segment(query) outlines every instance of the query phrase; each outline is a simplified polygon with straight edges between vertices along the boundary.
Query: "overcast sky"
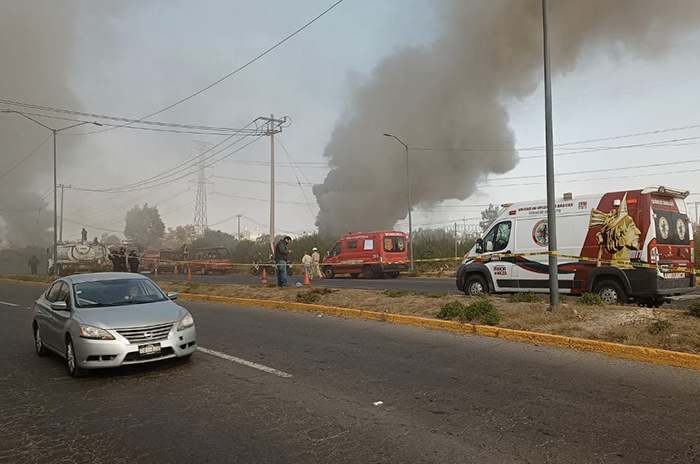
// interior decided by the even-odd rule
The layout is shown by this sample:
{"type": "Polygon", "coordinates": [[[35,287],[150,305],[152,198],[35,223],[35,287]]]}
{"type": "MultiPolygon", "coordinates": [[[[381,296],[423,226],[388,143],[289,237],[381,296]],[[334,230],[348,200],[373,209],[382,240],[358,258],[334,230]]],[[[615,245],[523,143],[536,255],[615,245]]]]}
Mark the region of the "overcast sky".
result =
{"type": "MultiPolygon", "coordinates": [[[[67,61],[56,78],[65,85],[52,85],[52,60],[31,63],[33,72],[44,74],[40,78],[0,77],[0,98],[136,119],[173,103],[232,71],[330,6],[329,0],[247,2],[219,0],[164,0],[104,2],[104,7],[89,6],[87,1],[66,2],[76,6],[70,18],[59,16],[59,1],[22,0],[33,8],[16,12],[26,34],[31,34],[37,11],[73,31],[61,40],[17,40],[2,61],[4,70],[23,69],[18,63],[28,55],[47,56],[63,53],[67,61]]],[[[439,32],[433,4],[436,0],[346,0],[322,19],[256,63],[198,97],[153,118],[159,121],[240,128],[259,116],[289,116],[293,123],[280,134],[277,149],[277,198],[288,203],[277,204],[277,231],[313,231],[318,208],[309,183],[322,183],[329,169],[322,153],[350,100],[354,87],[363,84],[379,61],[404,47],[431,43],[439,32]],[[290,169],[290,155],[301,170],[290,169]]],[[[700,125],[697,110],[700,105],[700,33],[694,32],[660,56],[649,58],[628,55],[622,47],[615,53],[586,52],[574,69],[556,77],[553,88],[555,143],[560,144],[700,125]]],[[[557,192],[591,193],[661,184],[698,192],[700,127],[562,146],[556,152],[557,192]],[[660,146],[621,147],[664,141],[660,146]],[[596,170],[600,172],[565,175],[574,172],[596,170]]],[[[196,141],[218,143],[223,137],[138,131],[124,128],[91,135],[60,135],[59,150],[71,150],[71,162],[59,163],[59,182],[84,188],[103,189],[142,180],[190,159],[196,141]]],[[[243,228],[266,228],[269,221],[269,165],[269,138],[264,138],[208,169],[208,222],[214,228],[235,233],[235,214],[243,214],[243,228]]],[[[134,203],[157,204],[167,227],[193,223],[196,183],[194,174],[162,187],[125,194],[90,193],[74,190],[65,192],[65,237],[78,236],[83,223],[93,233],[123,230],[123,216],[134,203]]],[[[425,227],[442,226],[456,220],[476,221],[483,204],[546,198],[544,177],[530,177],[544,174],[544,149],[520,150],[520,160],[513,170],[480,183],[476,194],[464,201],[447,200],[440,206],[415,205],[414,224],[425,227]]],[[[530,98],[509,102],[510,126],[520,149],[544,145],[543,99],[541,86],[530,98]]],[[[41,196],[51,185],[50,168],[51,144],[47,143],[11,176],[0,181],[0,207],[23,205],[22,198],[13,198],[12,176],[41,196]]],[[[1,153],[0,176],[30,152],[49,134],[27,121],[7,123],[11,115],[1,115],[3,145],[14,147],[1,153]]],[[[412,147],[424,146],[409,134],[398,134],[412,147]]],[[[378,127],[366,137],[380,137],[387,129],[378,127]]],[[[411,157],[440,156],[425,152],[411,152],[411,157]]],[[[430,169],[411,175],[430,177],[430,169]]],[[[27,197],[26,209],[34,209],[33,200],[27,197]]],[[[407,223],[401,220],[396,227],[407,230],[407,223]]],[[[465,164],[469,164],[469,152],[463,153],[465,164]]],[[[2,0],[3,9],[14,0],[2,0]]]]}

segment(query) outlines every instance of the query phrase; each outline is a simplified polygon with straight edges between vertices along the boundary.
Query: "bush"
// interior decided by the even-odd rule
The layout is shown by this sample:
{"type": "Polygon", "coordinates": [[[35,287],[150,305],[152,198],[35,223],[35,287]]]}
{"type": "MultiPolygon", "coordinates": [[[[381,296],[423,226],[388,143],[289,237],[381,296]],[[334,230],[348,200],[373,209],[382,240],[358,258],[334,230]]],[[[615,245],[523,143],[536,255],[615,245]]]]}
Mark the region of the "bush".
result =
{"type": "Polygon", "coordinates": [[[541,300],[537,294],[530,292],[526,292],[522,293],[514,293],[509,296],[509,303],[537,303],[541,301],[541,300]]]}
{"type": "Polygon", "coordinates": [[[589,306],[601,306],[604,304],[602,299],[599,294],[591,293],[584,293],[579,300],[579,304],[589,306]]]}
{"type": "Polygon", "coordinates": [[[466,307],[459,319],[463,322],[471,322],[484,316],[490,312],[498,312],[494,306],[489,300],[479,299],[466,307]]]}
{"type": "Polygon", "coordinates": [[[689,309],[689,314],[696,317],[700,317],[700,301],[696,301],[689,305],[688,311],[689,309]]]}
{"type": "Polygon", "coordinates": [[[302,303],[313,304],[318,303],[321,299],[321,295],[316,292],[298,292],[297,295],[297,301],[302,303]]]}
{"type": "Polygon", "coordinates": [[[487,312],[482,318],[483,323],[487,325],[494,326],[499,324],[500,322],[501,317],[499,312],[494,308],[491,310],[487,311],[487,312]]]}
{"type": "Polygon", "coordinates": [[[475,295],[475,298],[482,300],[489,300],[489,294],[483,292],[479,292],[479,293],[475,295]]]}
{"type": "Polygon", "coordinates": [[[445,304],[437,314],[437,318],[444,319],[452,319],[455,317],[461,317],[466,308],[460,301],[455,300],[445,304]]]}
{"type": "Polygon", "coordinates": [[[649,326],[648,329],[649,332],[654,335],[658,335],[663,333],[672,327],[672,325],[669,321],[665,320],[658,320],[649,326]]]}
{"type": "Polygon", "coordinates": [[[266,286],[269,288],[274,288],[278,286],[277,284],[273,283],[268,283],[266,286]]]}
{"type": "Polygon", "coordinates": [[[191,281],[185,283],[185,293],[191,293],[196,292],[196,290],[200,287],[200,283],[191,281]]]}

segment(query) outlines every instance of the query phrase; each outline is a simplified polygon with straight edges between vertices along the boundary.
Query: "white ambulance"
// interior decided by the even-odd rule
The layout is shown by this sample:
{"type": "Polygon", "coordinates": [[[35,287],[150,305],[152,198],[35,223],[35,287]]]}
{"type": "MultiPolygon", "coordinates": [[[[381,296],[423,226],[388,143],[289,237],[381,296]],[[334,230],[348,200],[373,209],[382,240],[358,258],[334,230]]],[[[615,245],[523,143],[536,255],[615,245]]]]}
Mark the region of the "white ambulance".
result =
{"type": "MultiPolygon", "coordinates": [[[[692,292],[695,286],[693,232],[685,201],[690,192],[661,187],[650,187],[642,190],[630,190],[578,197],[568,194],[558,200],[556,206],[559,286],[561,293],[580,294],[587,292],[597,292],[607,304],[633,302],[651,307],[661,305],[669,296],[692,292]]],[[[456,286],[468,295],[480,293],[549,292],[547,204],[545,200],[504,205],[498,217],[465,258],[457,271],[456,286]]]]}

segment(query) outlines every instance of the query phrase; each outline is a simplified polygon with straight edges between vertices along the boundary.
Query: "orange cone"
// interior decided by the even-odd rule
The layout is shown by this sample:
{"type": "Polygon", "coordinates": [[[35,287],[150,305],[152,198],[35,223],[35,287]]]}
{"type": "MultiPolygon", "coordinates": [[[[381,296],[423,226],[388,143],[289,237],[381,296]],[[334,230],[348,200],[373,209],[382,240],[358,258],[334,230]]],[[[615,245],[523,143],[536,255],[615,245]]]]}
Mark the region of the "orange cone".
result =
{"type": "Polygon", "coordinates": [[[174,275],[178,275],[178,265],[175,265],[173,269],[173,273],[174,275]]]}
{"type": "Polygon", "coordinates": [[[310,281],[309,276],[308,269],[305,268],[304,273],[304,278],[303,285],[308,286],[310,285],[310,281]]]}
{"type": "Polygon", "coordinates": [[[187,267],[187,281],[192,281],[192,277],[191,268],[189,264],[187,267]]]}
{"type": "Polygon", "coordinates": [[[261,283],[264,284],[268,284],[268,282],[266,276],[266,272],[265,268],[263,268],[262,277],[261,283]]]}

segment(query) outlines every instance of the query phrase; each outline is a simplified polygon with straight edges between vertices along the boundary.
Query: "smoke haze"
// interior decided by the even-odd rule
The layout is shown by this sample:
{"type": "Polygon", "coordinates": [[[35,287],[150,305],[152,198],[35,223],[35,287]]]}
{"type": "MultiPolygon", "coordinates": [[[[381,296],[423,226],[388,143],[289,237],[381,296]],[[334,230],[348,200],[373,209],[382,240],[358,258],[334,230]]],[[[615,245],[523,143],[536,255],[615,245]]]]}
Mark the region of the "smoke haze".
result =
{"type": "MultiPolygon", "coordinates": [[[[335,129],[324,153],[333,169],[323,183],[314,187],[320,211],[317,222],[320,232],[328,236],[337,236],[352,230],[388,229],[407,215],[405,150],[397,141],[381,136],[385,132],[393,133],[411,147],[438,147],[445,151],[410,151],[412,203],[429,206],[448,199],[464,200],[475,193],[477,182],[492,174],[506,173],[518,164],[513,133],[509,128],[508,104],[532,94],[543,80],[541,0],[489,0],[480,1],[446,0],[435,1],[439,22],[438,35],[431,46],[400,49],[379,63],[366,81],[355,88],[341,123],[335,129]],[[505,151],[449,151],[457,148],[497,148],[505,151]]],[[[693,0],[614,0],[551,0],[550,5],[550,35],[553,71],[557,74],[569,73],[585,58],[599,52],[653,59],[697,27],[700,17],[700,2],[693,0]]]]}

